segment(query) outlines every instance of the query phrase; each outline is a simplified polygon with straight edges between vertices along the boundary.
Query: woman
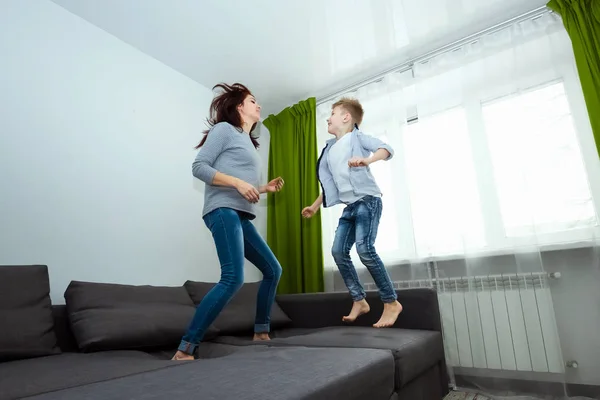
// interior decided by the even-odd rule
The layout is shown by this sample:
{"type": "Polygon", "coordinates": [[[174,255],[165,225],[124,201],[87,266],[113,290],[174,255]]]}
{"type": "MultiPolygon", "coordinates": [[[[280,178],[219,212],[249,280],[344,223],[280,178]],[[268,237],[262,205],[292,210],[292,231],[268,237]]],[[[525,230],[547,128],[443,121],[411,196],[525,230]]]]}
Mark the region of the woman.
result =
{"type": "Polygon", "coordinates": [[[250,133],[260,118],[260,108],[251,92],[244,86],[238,83],[231,85],[219,84],[212,89],[219,88],[223,91],[211,102],[209,123],[211,127],[196,148],[200,149],[193,164],[193,175],[207,184],[204,199],[203,218],[214,239],[221,266],[221,279],[209,292],[198,306],[195,314],[173,360],[193,360],[195,352],[207,329],[244,283],[244,257],[259,268],[263,275],[263,279],[258,290],[254,340],[269,340],[271,310],[282,269],[278,261],[251,221],[255,216],[255,208],[261,193],[278,192],[284,184],[283,179],[277,178],[259,187],[260,169],[260,159],[256,150],[258,143],[250,133]]]}

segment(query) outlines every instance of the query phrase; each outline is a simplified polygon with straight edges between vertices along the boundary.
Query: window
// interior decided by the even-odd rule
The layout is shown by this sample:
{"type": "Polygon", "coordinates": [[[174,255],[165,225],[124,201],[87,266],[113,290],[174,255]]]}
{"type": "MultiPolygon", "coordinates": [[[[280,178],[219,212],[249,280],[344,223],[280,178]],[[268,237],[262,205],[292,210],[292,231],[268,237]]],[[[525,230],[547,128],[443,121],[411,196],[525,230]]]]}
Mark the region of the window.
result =
{"type": "MultiPolygon", "coordinates": [[[[600,240],[600,226],[597,215],[600,204],[600,165],[594,146],[592,133],[568,38],[559,19],[549,15],[546,19],[525,21],[422,63],[417,63],[408,71],[394,72],[347,95],[360,99],[366,112],[361,129],[364,133],[380,137],[395,148],[395,156],[391,161],[374,163],[371,168],[383,193],[383,211],[376,246],[386,266],[443,258],[463,258],[468,255],[511,253],[538,248],[561,248],[600,240]]],[[[342,206],[323,210],[323,234],[327,267],[335,266],[329,253],[342,206]]],[[[325,121],[332,103],[319,106],[319,138],[322,147],[327,136],[325,121]]]]}
{"type": "Polygon", "coordinates": [[[578,141],[573,119],[563,83],[559,82],[522,93],[483,104],[482,113],[497,190],[504,232],[507,237],[520,237],[530,235],[554,234],[579,228],[588,228],[598,225],[590,188],[578,141]]]}
{"type": "Polygon", "coordinates": [[[410,196],[415,245],[418,254],[429,255],[455,254],[471,247],[480,248],[486,244],[479,198],[466,115],[464,108],[455,108],[420,120],[407,126],[404,141],[404,155],[407,167],[407,180],[410,196]]]}

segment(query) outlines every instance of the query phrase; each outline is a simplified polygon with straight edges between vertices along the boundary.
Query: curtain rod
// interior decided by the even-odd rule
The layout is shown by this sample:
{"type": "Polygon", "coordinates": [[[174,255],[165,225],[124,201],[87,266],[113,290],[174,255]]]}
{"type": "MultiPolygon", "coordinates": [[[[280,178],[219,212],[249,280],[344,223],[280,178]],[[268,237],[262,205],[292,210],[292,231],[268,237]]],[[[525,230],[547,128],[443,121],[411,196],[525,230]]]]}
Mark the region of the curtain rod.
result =
{"type": "Polygon", "coordinates": [[[427,60],[439,55],[456,49],[482,36],[499,31],[510,25],[529,19],[531,19],[553,12],[545,5],[517,16],[505,21],[460,39],[402,63],[396,66],[387,69],[377,74],[336,91],[318,99],[316,103],[319,105],[323,103],[334,99],[343,93],[350,92],[377,81],[381,79],[385,76],[391,73],[408,71],[412,69],[413,65],[427,60]]]}

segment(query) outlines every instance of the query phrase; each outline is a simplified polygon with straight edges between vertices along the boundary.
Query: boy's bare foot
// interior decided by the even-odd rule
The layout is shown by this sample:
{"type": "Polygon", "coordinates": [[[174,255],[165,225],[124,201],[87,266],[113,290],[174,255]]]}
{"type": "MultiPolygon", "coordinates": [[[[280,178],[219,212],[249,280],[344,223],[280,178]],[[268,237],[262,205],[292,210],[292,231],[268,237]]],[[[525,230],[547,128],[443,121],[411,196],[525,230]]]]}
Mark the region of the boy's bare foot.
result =
{"type": "Polygon", "coordinates": [[[356,302],[354,302],[351,311],[349,315],[343,317],[342,320],[345,322],[354,322],[359,316],[367,313],[370,311],[370,307],[366,300],[364,298],[363,300],[356,302]]]}
{"type": "Polygon", "coordinates": [[[381,317],[379,321],[373,325],[376,328],[384,328],[393,326],[397,318],[403,309],[402,305],[397,301],[390,303],[384,303],[384,310],[381,317]]]}
{"type": "Polygon", "coordinates": [[[172,360],[179,361],[192,361],[194,360],[194,356],[180,351],[177,351],[175,355],[173,356],[172,360]]]}
{"type": "Polygon", "coordinates": [[[253,341],[269,341],[270,339],[269,334],[267,333],[255,333],[253,339],[253,341]]]}

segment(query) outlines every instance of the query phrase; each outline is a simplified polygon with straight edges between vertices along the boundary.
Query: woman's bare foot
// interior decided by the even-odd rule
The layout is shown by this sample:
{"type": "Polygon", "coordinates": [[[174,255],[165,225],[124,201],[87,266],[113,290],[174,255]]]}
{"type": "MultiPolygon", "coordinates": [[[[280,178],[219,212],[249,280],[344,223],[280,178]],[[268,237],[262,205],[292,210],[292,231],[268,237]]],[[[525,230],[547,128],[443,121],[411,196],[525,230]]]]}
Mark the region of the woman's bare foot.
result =
{"type": "Polygon", "coordinates": [[[253,339],[253,341],[269,341],[270,339],[269,334],[267,333],[255,333],[253,339]]]}
{"type": "Polygon", "coordinates": [[[194,356],[180,351],[177,351],[175,355],[173,356],[172,360],[179,361],[192,361],[194,360],[194,356]]]}
{"type": "Polygon", "coordinates": [[[384,303],[384,310],[381,317],[379,321],[373,325],[376,328],[384,328],[393,326],[397,318],[403,309],[402,305],[397,301],[390,303],[384,303]]]}
{"type": "Polygon", "coordinates": [[[359,316],[367,313],[370,311],[370,307],[366,300],[364,298],[363,300],[355,302],[353,304],[351,311],[349,315],[343,317],[342,320],[345,322],[354,322],[359,316]]]}

